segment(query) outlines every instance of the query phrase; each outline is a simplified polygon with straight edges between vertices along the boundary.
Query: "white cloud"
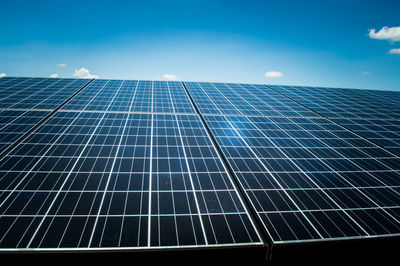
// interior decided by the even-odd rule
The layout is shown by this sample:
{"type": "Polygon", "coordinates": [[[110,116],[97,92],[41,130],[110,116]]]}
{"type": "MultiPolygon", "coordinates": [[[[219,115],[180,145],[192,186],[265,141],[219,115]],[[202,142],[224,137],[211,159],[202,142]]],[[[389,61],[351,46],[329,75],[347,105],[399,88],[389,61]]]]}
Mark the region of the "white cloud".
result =
{"type": "Polygon", "coordinates": [[[269,71],[265,73],[265,77],[270,78],[274,78],[281,77],[284,75],[281,72],[277,71],[269,71]]]}
{"type": "Polygon", "coordinates": [[[6,73],[0,73],[0,78],[6,77],[6,73]]]}
{"type": "Polygon", "coordinates": [[[66,67],[68,65],[61,63],[63,64],[58,64],[55,66],[62,67],[66,67]]]}
{"type": "Polygon", "coordinates": [[[370,72],[366,71],[362,72],[363,75],[367,75],[372,74],[370,72]]]}
{"type": "Polygon", "coordinates": [[[58,76],[58,74],[56,73],[52,74],[51,73],[50,78],[57,78],[58,76]]]}
{"type": "Polygon", "coordinates": [[[177,80],[179,79],[176,75],[172,74],[164,74],[163,77],[163,79],[170,80],[177,80]]]}
{"type": "Polygon", "coordinates": [[[400,54],[400,48],[395,49],[394,47],[394,49],[390,49],[389,52],[391,54],[400,54]]]}
{"type": "Polygon", "coordinates": [[[100,78],[96,75],[92,75],[88,69],[82,67],[78,70],[75,69],[74,73],[73,74],[74,77],[80,78],[84,78],[95,79],[100,78]]]}
{"type": "Polygon", "coordinates": [[[375,39],[384,40],[388,40],[392,42],[400,41],[400,27],[389,27],[385,26],[377,32],[376,33],[375,29],[370,29],[368,34],[370,38],[375,39]]]}

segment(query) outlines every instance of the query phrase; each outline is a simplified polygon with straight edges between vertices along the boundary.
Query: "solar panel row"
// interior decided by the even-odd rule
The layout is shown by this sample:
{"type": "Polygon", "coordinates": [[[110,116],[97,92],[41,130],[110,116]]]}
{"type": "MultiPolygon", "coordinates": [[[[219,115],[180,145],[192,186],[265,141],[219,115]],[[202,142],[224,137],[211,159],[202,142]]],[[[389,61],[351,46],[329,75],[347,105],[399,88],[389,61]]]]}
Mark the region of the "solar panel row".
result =
{"type": "Polygon", "coordinates": [[[344,89],[219,83],[118,80],[86,80],[7,77],[0,79],[0,149],[14,148],[0,158],[0,250],[89,249],[142,249],[187,247],[256,246],[285,243],[400,235],[400,207],[399,110],[393,104],[396,98],[394,92],[368,92],[344,89]],[[52,117],[44,120],[53,111],[52,117]]]}

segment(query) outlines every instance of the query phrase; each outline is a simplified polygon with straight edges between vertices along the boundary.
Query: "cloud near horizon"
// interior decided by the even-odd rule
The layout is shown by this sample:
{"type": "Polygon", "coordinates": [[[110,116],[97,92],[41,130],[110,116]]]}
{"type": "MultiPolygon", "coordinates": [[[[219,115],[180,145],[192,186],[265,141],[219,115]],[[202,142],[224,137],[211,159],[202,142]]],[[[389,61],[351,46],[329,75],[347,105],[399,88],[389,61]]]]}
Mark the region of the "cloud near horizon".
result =
{"type": "Polygon", "coordinates": [[[269,71],[265,73],[265,77],[270,78],[276,78],[281,77],[284,75],[281,72],[277,71],[269,71]]]}
{"type": "Polygon", "coordinates": [[[178,80],[179,79],[176,75],[172,74],[164,74],[163,77],[163,79],[168,80],[172,80],[170,81],[174,80],[178,80]]]}
{"type": "Polygon", "coordinates": [[[91,72],[87,69],[82,67],[82,68],[78,69],[80,70],[75,69],[73,74],[71,74],[75,77],[80,78],[97,79],[100,77],[97,75],[93,75],[89,73],[91,72]]]}
{"type": "Polygon", "coordinates": [[[56,73],[52,74],[51,73],[50,78],[57,78],[58,76],[58,74],[56,73]]]}
{"type": "Polygon", "coordinates": [[[368,35],[370,38],[375,39],[384,40],[388,40],[392,42],[395,42],[400,41],[400,27],[389,27],[385,26],[377,32],[376,31],[375,29],[370,29],[368,35]]]}
{"type": "Polygon", "coordinates": [[[0,78],[6,77],[6,73],[0,73],[0,78]]]}
{"type": "Polygon", "coordinates": [[[391,54],[400,54],[400,48],[395,49],[397,48],[392,48],[394,49],[390,49],[389,52],[391,54]]]}

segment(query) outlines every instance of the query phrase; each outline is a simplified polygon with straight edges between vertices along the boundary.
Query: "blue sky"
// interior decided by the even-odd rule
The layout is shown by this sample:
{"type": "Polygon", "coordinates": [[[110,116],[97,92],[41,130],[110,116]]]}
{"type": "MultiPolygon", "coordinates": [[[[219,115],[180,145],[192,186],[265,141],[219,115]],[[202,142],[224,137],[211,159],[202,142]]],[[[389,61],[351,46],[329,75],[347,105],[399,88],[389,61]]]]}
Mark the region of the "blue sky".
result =
{"type": "Polygon", "coordinates": [[[395,0],[365,1],[340,0],[298,1],[233,1],[206,0],[124,1],[117,0],[111,1],[42,1],[0,0],[0,72],[10,76],[34,76],[47,77],[55,73],[59,77],[71,77],[88,74],[102,78],[125,79],[176,79],[190,81],[211,81],[344,87],[400,90],[400,49],[400,39],[396,39],[398,34],[395,30],[400,26],[400,1],[395,0]],[[279,72],[275,77],[269,77],[265,74],[272,71],[279,72]],[[369,34],[371,29],[375,29],[374,35],[369,34]]]}

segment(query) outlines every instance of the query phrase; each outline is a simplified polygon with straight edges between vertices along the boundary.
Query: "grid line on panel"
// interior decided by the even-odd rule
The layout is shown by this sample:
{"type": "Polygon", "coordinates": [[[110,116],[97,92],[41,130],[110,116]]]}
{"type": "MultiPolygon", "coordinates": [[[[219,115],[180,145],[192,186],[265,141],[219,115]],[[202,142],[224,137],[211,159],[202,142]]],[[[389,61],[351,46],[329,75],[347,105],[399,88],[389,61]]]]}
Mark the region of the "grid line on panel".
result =
{"type": "MultiPolygon", "coordinates": [[[[332,238],[318,239],[308,239],[288,240],[282,240],[276,241],[274,242],[274,246],[280,246],[280,245],[284,246],[290,244],[303,244],[307,243],[324,242],[339,241],[343,241],[343,238],[339,237],[330,237],[332,238]]],[[[366,239],[366,237],[364,236],[347,236],[345,241],[351,241],[355,240],[356,241],[366,239]]],[[[388,233],[384,234],[380,234],[379,237],[382,238],[400,237],[400,233],[388,233]]]]}
{"type": "Polygon", "coordinates": [[[60,112],[80,112],[97,113],[108,112],[106,113],[125,114],[147,114],[151,115],[152,114],[171,115],[177,114],[178,115],[196,115],[195,113],[191,113],[173,112],[162,112],[158,111],[154,112],[138,111],[119,111],[111,110],[107,111],[103,110],[77,110],[68,109],[64,109],[59,111],[60,112]]]}
{"type": "MultiPolygon", "coordinates": [[[[67,109],[63,109],[58,112],[88,112],[92,113],[103,112],[113,113],[130,114],[128,113],[135,114],[152,114],[152,113],[156,114],[175,115],[173,114],[182,115],[197,115],[194,113],[174,112],[162,112],[158,111],[156,112],[134,111],[117,111],[111,110],[113,111],[91,110],[79,110],[67,109]]],[[[223,114],[224,116],[241,117],[251,116],[252,117],[261,117],[284,118],[315,118],[318,116],[305,116],[301,115],[297,116],[289,115],[263,115],[233,114],[223,114]]],[[[373,120],[384,121],[399,121],[399,119],[391,118],[373,118],[373,120]]],[[[360,118],[347,117],[334,118],[337,119],[348,119],[367,120],[371,120],[371,118],[366,118],[358,117],[360,118]]],[[[207,113],[206,116],[221,116],[221,114],[215,113],[207,113]]],[[[52,109],[35,109],[32,111],[47,111],[52,109]]],[[[13,110],[20,111],[26,109],[11,109],[13,110]]]]}
{"type": "Polygon", "coordinates": [[[264,235],[264,231],[260,229],[263,222],[260,220],[258,220],[258,215],[251,206],[251,202],[249,201],[238,180],[236,180],[235,175],[217,142],[215,138],[203,117],[202,113],[201,113],[196,104],[184,82],[182,82],[185,90],[195,110],[199,117],[201,122],[207,133],[211,141],[211,142],[223,164],[224,167],[229,174],[230,178],[234,185],[247,211],[249,213],[250,219],[260,239],[268,246],[272,245],[272,242],[268,236],[264,235]]]}
{"type": "MultiPolygon", "coordinates": [[[[0,111],[26,111],[29,109],[23,108],[0,108],[0,111]]],[[[43,108],[32,108],[28,110],[31,111],[38,111],[38,112],[42,111],[46,111],[50,112],[54,110],[55,109],[43,108]]]]}
{"type": "Polygon", "coordinates": [[[69,102],[77,95],[85,89],[93,80],[94,79],[92,79],[78,90],[61,104],[56,108],[53,110],[41,120],[27,132],[25,134],[18,138],[18,140],[16,141],[6,149],[1,152],[0,155],[0,160],[3,158],[22,142],[24,140],[34,132],[42,125],[47,121],[65,105],[69,102]]]}
{"type": "MultiPolygon", "coordinates": [[[[149,167],[149,192],[148,207],[148,211],[147,238],[148,236],[147,242],[147,246],[150,247],[151,245],[151,229],[152,199],[152,179],[153,171],[152,173],[153,163],[153,144],[154,124],[154,115],[155,114],[151,113],[151,117],[150,140],[150,151],[149,158],[150,156],[149,167]]],[[[151,112],[153,112],[153,105],[154,97],[153,99],[154,88],[154,84],[155,83],[151,82],[151,112]]]]}
{"type": "MultiPolygon", "coordinates": [[[[338,126],[346,130],[363,139],[367,141],[375,146],[380,148],[386,151],[392,155],[396,157],[400,158],[400,155],[396,154],[386,147],[383,146],[368,138],[361,135],[355,131],[345,126],[331,118],[323,115],[320,113],[312,109],[284,94],[278,91],[267,85],[265,85],[267,88],[272,90],[276,92],[294,102],[313,112],[319,116],[324,118],[328,120],[338,126]]],[[[383,119],[381,120],[385,120],[387,119],[383,119]]],[[[398,119],[394,119],[392,120],[396,120],[398,119]]],[[[371,119],[366,119],[369,120],[371,119]]]]}
{"type": "MultiPolygon", "coordinates": [[[[117,217],[148,217],[148,214],[123,214],[125,215],[117,214],[99,214],[101,215],[93,214],[71,214],[73,215],[67,214],[49,214],[45,217],[51,218],[66,217],[66,218],[75,217],[80,217],[84,218],[88,217],[93,218],[100,217],[98,218],[117,217]]],[[[244,211],[240,211],[238,212],[216,212],[205,214],[200,214],[200,216],[210,216],[229,215],[244,214],[248,213],[244,211]]],[[[31,214],[18,214],[20,215],[12,214],[7,215],[3,215],[2,217],[43,217],[43,215],[31,214]]],[[[185,213],[180,213],[176,216],[199,216],[199,214],[185,213]]],[[[162,214],[151,214],[152,217],[167,216],[171,217],[171,214],[165,213],[167,214],[160,213],[162,214]]],[[[348,210],[359,210],[359,208],[348,208],[348,210]]],[[[385,208],[396,209],[400,207],[387,207],[385,208]]],[[[331,211],[335,209],[327,209],[331,211]]],[[[269,213],[266,210],[265,213],[269,213]]],[[[322,209],[318,211],[323,211],[322,209]]],[[[76,192],[79,193],[81,192],[76,192]]],[[[369,208],[372,209],[374,208],[369,208]]]]}

